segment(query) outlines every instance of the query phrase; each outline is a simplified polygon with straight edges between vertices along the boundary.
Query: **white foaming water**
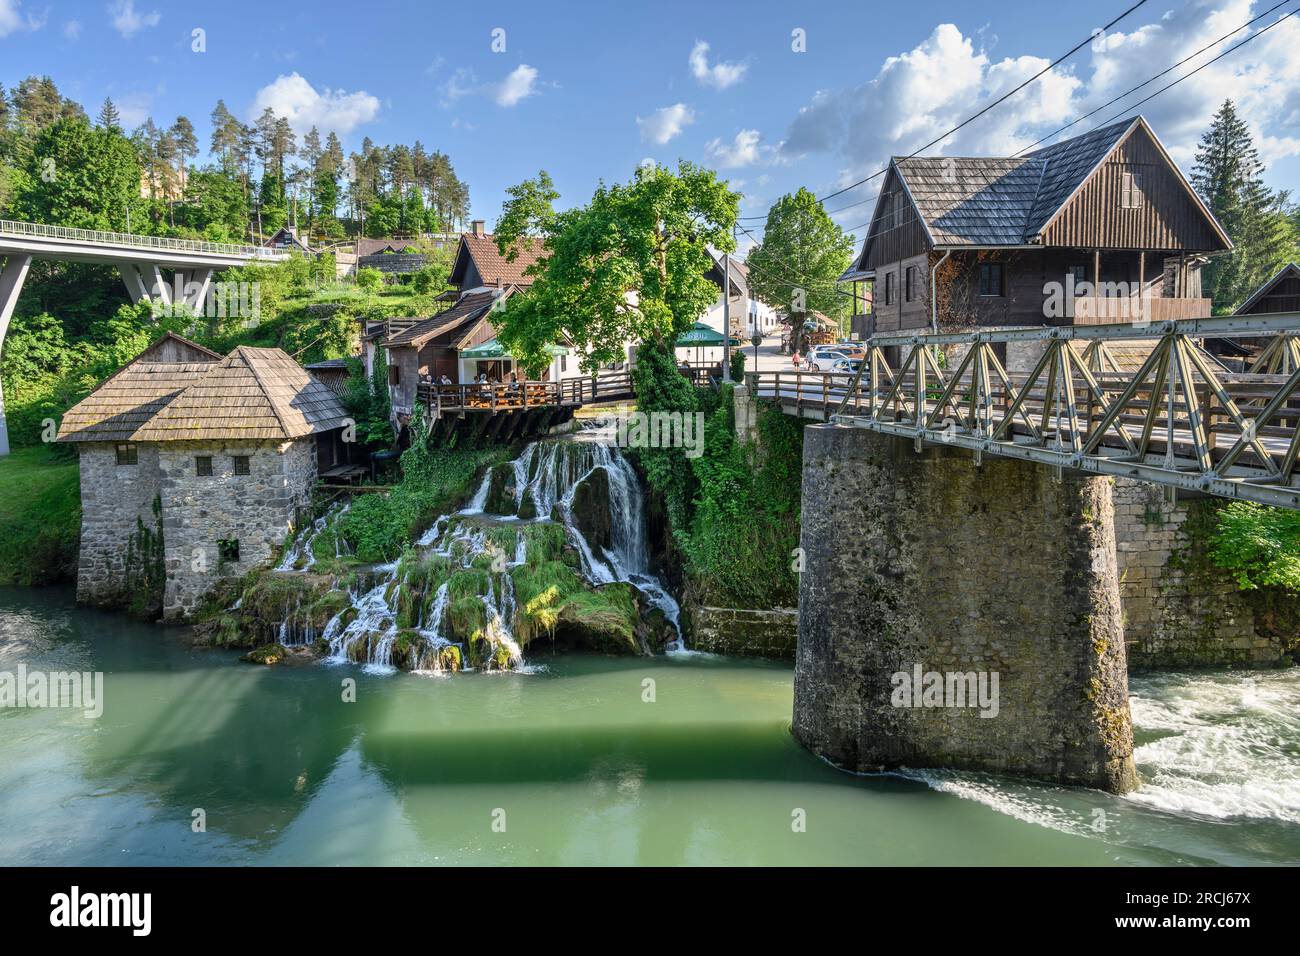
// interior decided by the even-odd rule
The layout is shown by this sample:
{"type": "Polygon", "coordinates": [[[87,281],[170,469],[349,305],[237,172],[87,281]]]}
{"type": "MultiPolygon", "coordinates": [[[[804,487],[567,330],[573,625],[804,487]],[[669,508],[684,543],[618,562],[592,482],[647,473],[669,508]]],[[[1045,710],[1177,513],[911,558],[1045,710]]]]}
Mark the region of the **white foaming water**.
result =
{"type": "Polygon", "coordinates": [[[1095,791],[957,770],[903,769],[895,775],[923,783],[936,791],[981,803],[1012,818],[1061,831],[1120,844],[1147,844],[1167,839],[1176,852],[1183,852],[1178,828],[1189,816],[1239,824],[1300,823],[1300,669],[1255,673],[1171,674],[1130,677],[1130,702],[1136,743],[1134,757],[1142,781],[1138,790],[1118,798],[1095,791]],[[1108,828],[1097,830],[1099,810],[1108,828]]]}
{"type": "MultiPolygon", "coordinates": [[[[305,573],[315,565],[316,559],[313,546],[316,538],[326,530],[328,526],[348,511],[351,502],[344,503],[334,502],[322,515],[295,537],[285,552],[280,563],[275,570],[283,572],[301,571],[305,573]]],[[[339,534],[335,534],[335,556],[338,557],[346,551],[346,543],[339,534]]]]}
{"type": "Polygon", "coordinates": [[[1138,742],[1134,755],[1144,785],[1126,799],[1158,809],[1222,819],[1246,817],[1300,823],[1300,676],[1295,670],[1247,674],[1169,675],[1132,679],[1131,709],[1138,742]]]}

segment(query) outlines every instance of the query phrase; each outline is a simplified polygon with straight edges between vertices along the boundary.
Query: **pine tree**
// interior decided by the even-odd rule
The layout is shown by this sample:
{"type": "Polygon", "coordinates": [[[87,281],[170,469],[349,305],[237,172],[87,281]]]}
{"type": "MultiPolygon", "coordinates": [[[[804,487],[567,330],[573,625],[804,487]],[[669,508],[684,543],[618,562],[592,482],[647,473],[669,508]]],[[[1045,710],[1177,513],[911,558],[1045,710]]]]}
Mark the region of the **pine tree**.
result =
{"type": "Polygon", "coordinates": [[[1217,111],[1198,148],[1191,181],[1234,243],[1233,251],[1213,258],[1202,272],[1203,291],[1212,299],[1215,313],[1228,313],[1276,271],[1287,257],[1289,230],[1286,214],[1286,195],[1272,193],[1260,178],[1264,169],[1247,125],[1241,118],[1230,98],[1217,111]]]}
{"type": "Polygon", "coordinates": [[[106,97],[97,116],[96,125],[105,130],[121,132],[122,128],[120,112],[111,99],[106,97]]]}

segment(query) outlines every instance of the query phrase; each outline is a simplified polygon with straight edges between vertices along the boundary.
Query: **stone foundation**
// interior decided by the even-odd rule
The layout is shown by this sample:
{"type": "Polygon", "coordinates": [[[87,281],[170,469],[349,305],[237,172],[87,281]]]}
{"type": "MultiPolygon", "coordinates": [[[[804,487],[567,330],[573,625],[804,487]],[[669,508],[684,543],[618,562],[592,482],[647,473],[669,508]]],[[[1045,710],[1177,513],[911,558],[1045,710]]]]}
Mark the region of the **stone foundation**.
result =
{"type": "Polygon", "coordinates": [[[695,605],[686,608],[690,623],[690,645],[691,649],[732,656],[765,658],[794,661],[798,634],[798,611],[790,608],[763,610],[711,607],[695,605]]]}
{"type": "Polygon", "coordinates": [[[128,602],[127,556],[141,524],[152,533],[158,531],[154,503],[159,494],[158,449],[154,446],[137,446],[137,464],[117,465],[116,444],[104,442],[79,444],[82,516],[76,597],[80,603],[102,606],[119,606],[128,602]]]}
{"type": "Polygon", "coordinates": [[[847,770],[862,771],[903,766],[940,766],[1008,772],[1121,792],[1136,786],[1109,483],[1105,478],[1069,476],[1055,483],[1048,469],[1013,460],[988,459],[977,469],[968,452],[941,447],[915,453],[910,442],[854,428],[826,425],[805,430],[801,544],[806,558],[801,583],[793,731],[802,744],[847,770]],[[920,671],[998,680],[995,716],[947,696],[939,706],[898,706],[899,675],[910,675],[920,671]]]}
{"type": "Polygon", "coordinates": [[[1184,496],[1171,503],[1164,489],[1128,479],[1116,479],[1113,487],[1116,541],[1125,631],[1130,663],[1136,668],[1237,667],[1272,666],[1297,646],[1300,599],[1276,589],[1240,590],[1229,572],[1213,566],[1207,558],[1208,542],[1219,500],[1184,496]]]}

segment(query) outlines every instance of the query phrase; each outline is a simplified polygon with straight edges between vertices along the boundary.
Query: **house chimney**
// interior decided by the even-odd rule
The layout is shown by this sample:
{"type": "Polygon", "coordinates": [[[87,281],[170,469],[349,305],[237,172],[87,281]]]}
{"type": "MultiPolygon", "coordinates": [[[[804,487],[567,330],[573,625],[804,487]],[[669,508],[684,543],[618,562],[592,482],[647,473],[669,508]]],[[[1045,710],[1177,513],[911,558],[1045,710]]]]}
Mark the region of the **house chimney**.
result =
{"type": "Polygon", "coordinates": [[[472,221],[471,226],[473,236],[485,236],[485,220],[477,219],[472,221]]]}

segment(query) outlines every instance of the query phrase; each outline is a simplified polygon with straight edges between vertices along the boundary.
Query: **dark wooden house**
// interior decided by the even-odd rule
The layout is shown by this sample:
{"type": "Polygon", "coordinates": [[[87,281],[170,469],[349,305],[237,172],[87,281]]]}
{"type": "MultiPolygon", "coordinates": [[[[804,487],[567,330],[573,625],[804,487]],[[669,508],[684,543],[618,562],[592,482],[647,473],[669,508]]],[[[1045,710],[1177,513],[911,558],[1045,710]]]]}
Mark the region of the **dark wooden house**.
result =
{"type": "Polygon", "coordinates": [[[536,236],[520,239],[516,257],[511,261],[501,254],[494,235],[486,232],[484,220],[474,220],[471,231],[461,235],[448,283],[462,292],[485,286],[518,291],[532,285],[532,276],[526,275],[526,271],[544,252],[542,240],[536,236]]]}
{"type": "Polygon", "coordinates": [[[465,293],[452,307],[432,317],[413,324],[390,335],[382,344],[387,351],[390,395],[394,411],[399,414],[409,414],[414,405],[419,383],[423,381],[439,382],[444,375],[457,385],[463,380],[459,352],[495,338],[495,330],[488,318],[495,302],[510,294],[504,290],[482,289],[465,293]]]}
{"type": "Polygon", "coordinates": [[[1085,324],[1210,316],[1211,302],[1201,294],[1200,269],[1209,256],[1231,249],[1229,238],[1141,116],[1085,133],[1019,157],[895,157],[889,165],[861,253],[841,280],[873,293],[872,311],[855,316],[853,329],[859,336],[912,329],[1085,324]]]}
{"type": "Polygon", "coordinates": [[[1295,263],[1288,263],[1235,309],[1236,314],[1247,315],[1259,315],[1292,312],[1300,312],[1300,267],[1295,263]]]}

